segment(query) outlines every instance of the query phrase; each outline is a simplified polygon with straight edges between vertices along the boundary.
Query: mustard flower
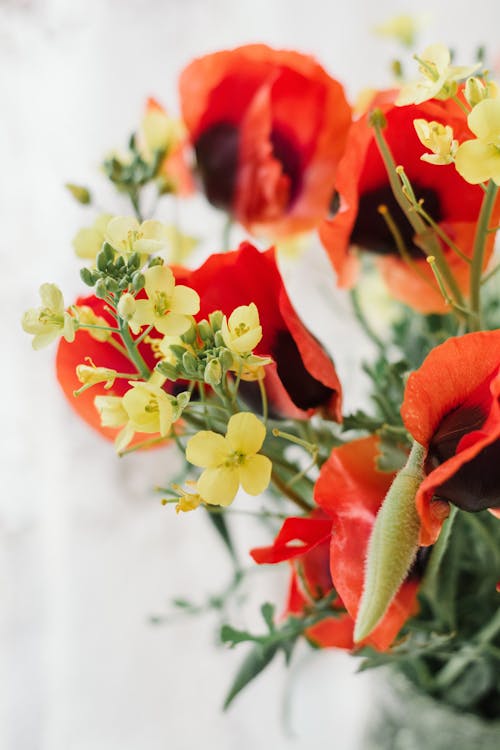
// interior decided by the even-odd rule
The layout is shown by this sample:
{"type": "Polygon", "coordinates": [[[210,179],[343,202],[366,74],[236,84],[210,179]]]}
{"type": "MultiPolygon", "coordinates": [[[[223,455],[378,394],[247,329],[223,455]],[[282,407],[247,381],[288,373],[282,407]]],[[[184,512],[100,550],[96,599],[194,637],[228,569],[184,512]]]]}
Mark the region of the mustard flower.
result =
{"type": "Polygon", "coordinates": [[[477,104],[468,115],[468,124],[470,129],[476,137],[461,144],[458,149],[455,158],[455,166],[460,175],[469,183],[476,184],[492,179],[496,184],[500,186],[500,99],[485,99],[477,104]]]}
{"type": "Polygon", "coordinates": [[[41,286],[39,290],[42,306],[38,308],[32,308],[25,312],[22,319],[22,326],[25,332],[34,335],[32,345],[35,350],[41,349],[62,335],[69,342],[73,341],[75,337],[76,320],[65,310],[62,292],[55,284],[46,283],[41,286]]]}
{"type": "Polygon", "coordinates": [[[135,310],[129,322],[130,326],[135,333],[141,326],[152,325],[162,334],[172,336],[179,336],[186,332],[192,324],[191,316],[195,315],[200,310],[200,297],[193,289],[183,285],[176,285],[173,273],[166,265],[156,265],[144,271],[146,299],[135,300],[135,310]]]}
{"type": "Polygon", "coordinates": [[[242,412],[232,416],[228,423],[226,437],[211,431],[201,431],[189,439],[186,448],[186,457],[189,462],[205,469],[199,478],[197,485],[199,493],[208,504],[227,506],[232,502],[240,486],[250,495],[258,495],[266,489],[270,482],[272,463],[267,457],[258,453],[265,439],[266,429],[264,425],[253,413],[242,412]]]}
{"type": "Polygon", "coordinates": [[[480,63],[470,66],[450,66],[451,58],[449,49],[441,44],[434,44],[427,47],[420,56],[415,55],[422,77],[403,86],[395,104],[403,106],[410,104],[419,104],[432,98],[447,99],[456,92],[456,82],[472,74],[480,67],[480,63]]]}

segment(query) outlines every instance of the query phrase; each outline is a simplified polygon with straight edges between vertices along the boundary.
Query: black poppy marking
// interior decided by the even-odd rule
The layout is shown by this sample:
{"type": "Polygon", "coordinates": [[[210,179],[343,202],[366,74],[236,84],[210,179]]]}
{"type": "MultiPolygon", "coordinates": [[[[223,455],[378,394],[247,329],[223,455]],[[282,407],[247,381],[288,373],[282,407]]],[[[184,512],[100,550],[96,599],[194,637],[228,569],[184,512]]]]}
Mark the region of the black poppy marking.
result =
{"type": "MultiPolygon", "coordinates": [[[[476,512],[489,508],[500,507],[500,439],[486,447],[474,458],[457,469],[453,476],[435,490],[435,496],[451,503],[465,511],[476,512]]],[[[447,414],[441,422],[430,444],[425,466],[426,474],[430,472],[442,463],[455,455],[458,443],[464,435],[481,428],[485,421],[486,415],[479,405],[468,407],[460,407],[447,414]]]]}
{"type": "Polygon", "coordinates": [[[238,164],[239,132],[235,125],[225,122],[220,122],[211,126],[201,134],[194,145],[199,173],[203,184],[204,191],[210,203],[218,208],[228,210],[232,209],[235,193],[238,164]]]}
{"type": "Polygon", "coordinates": [[[270,136],[274,157],[281,163],[283,172],[290,180],[290,186],[287,209],[291,206],[296,199],[300,191],[302,182],[302,169],[301,156],[299,151],[294,144],[292,139],[281,129],[273,129],[270,136]]]}
{"type": "Polygon", "coordinates": [[[406,577],[406,581],[418,581],[422,579],[426,570],[433,547],[432,545],[425,547],[419,547],[414,560],[406,577]]]}
{"type": "MultiPolygon", "coordinates": [[[[351,235],[350,242],[366,250],[383,255],[399,255],[398,250],[393,237],[383,217],[378,211],[378,207],[382,205],[386,206],[401,235],[405,246],[410,256],[414,258],[423,258],[423,253],[413,242],[414,231],[396,200],[388,183],[373,190],[362,193],[359,197],[359,204],[356,220],[351,235]]],[[[440,222],[442,218],[439,196],[433,188],[427,187],[422,187],[417,183],[413,183],[414,190],[417,197],[423,199],[425,209],[435,222],[440,222]]]]}
{"type": "Polygon", "coordinates": [[[280,331],[277,335],[272,348],[271,355],[276,362],[278,375],[292,401],[300,409],[305,410],[327,404],[333,394],[333,390],[313,377],[306,368],[294,339],[288,331],[280,331]]]}

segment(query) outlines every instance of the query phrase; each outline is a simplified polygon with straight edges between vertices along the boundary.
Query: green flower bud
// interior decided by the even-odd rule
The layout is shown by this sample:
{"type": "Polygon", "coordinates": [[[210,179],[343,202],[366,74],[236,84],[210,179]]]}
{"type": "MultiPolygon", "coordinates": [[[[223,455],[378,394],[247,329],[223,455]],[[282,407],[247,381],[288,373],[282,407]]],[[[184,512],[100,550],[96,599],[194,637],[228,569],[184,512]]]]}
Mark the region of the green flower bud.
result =
{"type": "Polygon", "coordinates": [[[101,278],[97,281],[97,283],[95,287],[95,294],[97,298],[103,299],[107,296],[108,292],[106,285],[105,279],[101,278]]]}
{"type": "Polygon", "coordinates": [[[80,276],[83,282],[88,286],[93,287],[96,281],[94,275],[90,269],[85,267],[80,270],[80,276]]]}
{"type": "Polygon", "coordinates": [[[132,277],[132,285],[133,289],[136,293],[143,289],[145,284],[145,278],[143,274],[138,270],[132,277]]]}
{"type": "Polygon", "coordinates": [[[92,198],[90,191],[86,187],[77,185],[72,183],[66,183],[65,186],[67,190],[68,190],[76,201],[83,205],[87,205],[91,203],[92,198]]]}
{"type": "Polygon", "coordinates": [[[214,337],[214,342],[216,347],[225,347],[225,344],[224,339],[221,332],[220,331],[216,331],[214,337]]]}
{"type": "Polygon", "coordinates": [[[222,311],[218,310],[213,312],[209,316],[209,321],[212,328],[214,332],[220,330],[222,323],[224,317],[222,311]]]}
{"type": "Polygon", "coordinates": [[[133,252],[129,258],[127,264],[127,270],[131,273],[139,269],[141,260],[139,252],[133,252]]]}
{"type": "Polygon", "coordinates": [[[195,343],[196,339],[196,330],[195,326],[192,326],[181,336],[182,340],[191,345],[195,343]]]}
{"type": "Polygon", "coordinates": [[[204,342],[210,340],[212,336],[212,330],[207,320],[203,320],[198,323],[197,328],[198,334],[204,342]]]}
{"type": "Polygon", "coordinates": [[[204,380],[209,386],[215,387],[219,385],[221,381],[222,377],[222,369],[221,364],[218,359],[211,359],[207,364],[204,371],[204,380]]]}
{"type": "Polygon", "coordinates": [[[415,503],[416,494],[423,479],[423,470],[422,466],[425,452],[421,445],[415,442],[407,462],[394,479],[376,519],[368,547],[364,587],[354,630],[354,641],[359,642],[370,634],[383,617],[408,572],[417,552],[420,527],[420,522],[415,503]]]}
{"type": "Polygon", "coordinates": [[[185,371],[188,375],[192,375],[196,374],[198,362],[197,359],[191,352],[185,351],[182,357],[182,364],[185,371]]]}
{"type": "Polygon", "coordinates": [[[179,378],[179,373],[176,367],[166,361],[162,361],[157,364],[155,370],[168,379],[174,382],[179,378]]]}
{"type": "Polygon", "coordinates": [[[468,78],[465,84],[464,95],[471,109],[488,96],[488,92],[486,87],[480,79],[474,76],[469,78],[468,78]]]}
{"type": "Polygon", "coordinates": [[[227,348],[220,353],[219,358],[222,367],[224,372],[228,370],[233,366],[234,362],[234,358],[232,353],[227,348]]]}

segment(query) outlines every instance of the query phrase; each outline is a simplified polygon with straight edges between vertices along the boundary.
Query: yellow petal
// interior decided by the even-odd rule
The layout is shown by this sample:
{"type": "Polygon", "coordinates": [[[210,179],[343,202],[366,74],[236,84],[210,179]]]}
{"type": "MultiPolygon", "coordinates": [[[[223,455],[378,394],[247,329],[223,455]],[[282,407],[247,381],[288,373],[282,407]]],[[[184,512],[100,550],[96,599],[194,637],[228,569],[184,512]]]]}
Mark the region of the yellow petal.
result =
{"type": "Polygon", "coordinates": [[[240,482],[245,492],[253,496],[261,494],[268,486],[271,478],[272,464],[269,458],[260,454],[251,456],[240,466],[239,473],[240,482]]]}
{"type": "Polygon", "coordinates": [[[239,473],[237,467],[223,467],[219,468],[208,468],[203,472],[198,480],[198,487],[199,493],[206,502],[213,505],[218,505],[227,506],[233,501],[239,487],[239,473]]]}
{"type": "Polygon", "coordinates": [[[198,313],[200,309],[200,298],[197,292],[189,287],[182,285],[177,285],[173,291],[171,297],[170,308],[172,312],[182,315],[194,315],[198,313]]]}
{"type": "Polygon", "coordinates": [[[103,234],[94,227],[89,227],[80,229],[75,236],[72,242],[75,253],[78,257],[83,259],[94,260],[101,249],[103,242],[103,234]]]}
{"type": "Polygon", "coordinates": [[[186,457],[189,462],[200,467],[217,467],[224,463],[228,454],[228,448],[226,440],[223,436],[212,431],[200,431],[188,440],[186,447],[186,457]]]}
{"type": "Polygon", "coordinates": [[[55,314],[63,314],[64,310],[64,304],[62,292],[60,290],[55,284],[47,283],[41,284],[41,286],[39,291],[43,306],[50,309],[55,314]]]}
{"type": "Polygon", "coordinates": [[[108,222],[105,232],[105,239],[112,247],[119,251],[128,250],[128,240],[129,232],[135,233],[139,228],[139,222],[133,217],[116,216],[108,222]]]}
{"type": "Polygon", "coordinates": [[[500,179],[500,154],[498,150],[495,146],[491,146],[479,140],[469,140],[460,145],[455,156],[455,166],[460,175],[469,183],[476,184],[486,181],[491,178],[497,183],[500,179]]]}
{"type": "Polygon", "coordinates": [[[130,324],[136,326],[150,325],[155,323],[156,317],[152,302],[149,300],[140,299],[142,300],[135,300],[135,307],[133,316],[130,320],[130,324]]]}
{"type": "Polygon", "coordinates": [[[168,336],[179,336],[186,332],[190,327],[192,323],[192,319],[184,315],[179,315],[172,313],[168,313],[160,317],[156,317],[154,323],[156,329],[161,333],[168,336]]]}
{"type": "Polygon", "coordinates": [[[149,297],[154,296],[155,292],[163,292],[169,299],[174,289],[175,283],[174,275],[169,267],[164,265],[158,265],[146,270],[144,274],[145,278],[145,290],[149,297]]]}
{"type": "Polygon", "coordinates": [[[500,100],[496,99],[485,99],[474,107],[468,117],[468,124],[473,133],[480,139],[489,143],[493,142],[498,143],[500,139],[500,100]]]}
{"type": "Polygon", "coordinates": [[[253,413],[245,412],[241,412],[231,417],[228,423],[226,439],[232,451],[246,455],[251,455],[258,452],[262,446],[266,433],[266,429],[264,425],[253,413]]]}

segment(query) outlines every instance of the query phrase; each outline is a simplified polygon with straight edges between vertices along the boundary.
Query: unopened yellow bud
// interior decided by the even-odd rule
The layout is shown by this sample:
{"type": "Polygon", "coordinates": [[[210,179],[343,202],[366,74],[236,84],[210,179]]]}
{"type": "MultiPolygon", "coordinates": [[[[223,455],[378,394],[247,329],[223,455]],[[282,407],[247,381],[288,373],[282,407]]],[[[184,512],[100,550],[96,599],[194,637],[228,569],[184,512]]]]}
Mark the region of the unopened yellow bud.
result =
{"type": "Polygon", "coordinates": [[[224,316],[221,328],[221,333],[225,346],[233,352],[241,355],[250,354],[260,341],[262,337],[262,329],[260,325],[258,309],[254,303],[250,303],[248,306],[244,305],[236,308],[232,313],[228,319],[224,316]]]}
{"type": "Polygon", "coordinates": [[[120,317],[125,320],[128,321],[132,319],[135,313],[136,309],[136,301],[134,297],[129,293],[124,293],[120,298],[117,307],[117,311],[120,317]]]}

